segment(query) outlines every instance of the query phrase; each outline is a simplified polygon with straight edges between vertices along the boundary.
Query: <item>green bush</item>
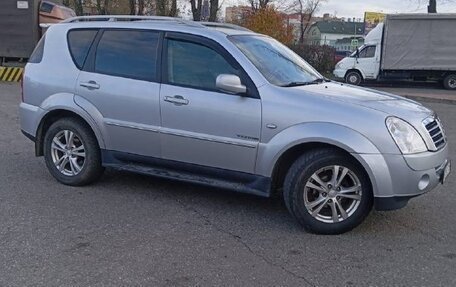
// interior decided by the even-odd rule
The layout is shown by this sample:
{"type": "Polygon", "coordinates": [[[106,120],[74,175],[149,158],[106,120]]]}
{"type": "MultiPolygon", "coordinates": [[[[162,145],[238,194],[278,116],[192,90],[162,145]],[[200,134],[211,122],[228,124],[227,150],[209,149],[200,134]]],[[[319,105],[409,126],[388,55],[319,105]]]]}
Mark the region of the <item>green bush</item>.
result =
{"type": "Polygon", "coordinates": [[[305,60],[323,75],[327,76],[331,75],[334,69],[335,65],[335,48],[328,46],[312,45],[302,44],[295,44],[288,46],[290,48],[305,60]]]}

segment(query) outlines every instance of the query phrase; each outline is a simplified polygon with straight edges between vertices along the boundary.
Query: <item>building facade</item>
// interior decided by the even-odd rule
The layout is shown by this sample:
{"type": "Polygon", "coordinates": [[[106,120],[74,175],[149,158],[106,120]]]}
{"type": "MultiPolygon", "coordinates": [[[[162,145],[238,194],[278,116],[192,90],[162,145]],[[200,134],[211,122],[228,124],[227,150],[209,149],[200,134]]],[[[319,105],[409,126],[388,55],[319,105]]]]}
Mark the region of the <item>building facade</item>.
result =
{"type": "Polygon", "coordinates": [[[328,45],[336,48],[336,42],[344,38],[362,38],[364,34],[364,23],[360,22],[330,21],[323,20],[325,21],[319,21],[313,24],[308,31],[307,37],[310,43],[316,45],[328,45]]]}
{"type": "Polygon", "coordinates": [[[337,51],[348,51],[352,52],[356,50],[356,49],[364,44],[364,39],[363,37],[359,37],[351,36],[353,37],[349,37],[336,40],[334,47],[337,51]]]}

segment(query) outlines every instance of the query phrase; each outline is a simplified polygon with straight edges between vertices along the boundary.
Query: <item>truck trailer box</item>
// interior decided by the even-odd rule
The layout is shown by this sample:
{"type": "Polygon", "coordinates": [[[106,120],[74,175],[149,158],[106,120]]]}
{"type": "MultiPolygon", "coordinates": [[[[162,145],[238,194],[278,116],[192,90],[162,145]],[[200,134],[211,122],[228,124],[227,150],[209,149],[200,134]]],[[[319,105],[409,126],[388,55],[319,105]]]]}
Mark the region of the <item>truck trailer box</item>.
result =
{"type": "Polygon", "coordinates": [[[2,59],[17,58],[29,58],[34,48],[42,34],[40,23],[56,23],[68,18],[76,16],[73,10],[62,5],[62,0],[0,0],[0,65],[2,59]]]}
{"type": "Polygon", "coordinates": [[[0,0],[0,58],[28,58],[32,52],[40,36],[39,23],[39,14],[38,12],[40,1],[38,0],[19,1],[15,0],[0,0]]]}
{"type": "Polygon", "coordinates": [[[387,15],[383,32],[381,66],[381,70],[399,70],[456,71],[456,38],[454,34],[456,30],[456,14],[442,14],[409,14],[387,15]]]}

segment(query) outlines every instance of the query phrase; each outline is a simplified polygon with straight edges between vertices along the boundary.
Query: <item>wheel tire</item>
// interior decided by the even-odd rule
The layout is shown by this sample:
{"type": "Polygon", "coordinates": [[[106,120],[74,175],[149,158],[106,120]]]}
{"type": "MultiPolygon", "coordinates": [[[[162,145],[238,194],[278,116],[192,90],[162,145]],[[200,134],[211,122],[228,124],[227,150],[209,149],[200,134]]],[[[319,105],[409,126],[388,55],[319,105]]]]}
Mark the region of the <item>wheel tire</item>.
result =
{"type": "Polygon", "coordinates": [[[443,85],[445,89],[452,90],[456,90],[456,74],[451,74],[447,76],[446,76],[443,81],[443,85]]]}
{"type": "MultiPolygon", "coordinates": [[[[76,118],[63,118],[53,123],[46,132],[44,140],[44,155],[46,166],[53,177],[63,184],[73,186],[81,186],[89,184],[97,180],[102,174],[104,170],[101,164],[101,152],[97,140],[90,127],[76,118]],[[83,151],[85,155],[82,167],[78,173],[74,175],[66,175],[60,171],[54,162],[53,153],[55,159],[55,148],[53,152],[52,144],[55,137],[65,131],[64,130],[73,132],[79,144],[83,145],[83,151]]],[[[70,164],[68,161],[64,167],[70,164]]],[[[70,170],[74,170],[72,166],[70,170]]]]}
{"type": "MultiPolygon", "coordinates": [[[[284,200],[288,210],[291,214],[304,228],[308,232],[319,234],[339,234],[347,232],[358,226],[364,220],[371,210],[373,205],[373,196],[370,181],[363,167],[348,156],[335,149],[328,148],[314,150],[307,152],[296,160],[289,170],[286,176],[284,186],[284,200]],[[312,175],[323,168],[327,167],[336,165],[348,168],[359,180],[361,196],[356,209],[347,218],[336,223],[331,223],[323,222],[314,217],[307,208],[305,204],[305,187],[312,175]]],[[[330,204],[322,209],[326,208],[330,208],[330,204]]],[[[342,202],[339,198],[338,202],[342,202]]],[[[339,213],[341,209],[337,209],[339,213]]],[[[336,205],[335,198],[334,205],[336,205]]]]}
{"type": "Polygon", "coordinates": [[[361,84],[363,80],[362,75],[357,71],[350,71],[346,74],[345,78],[345,82],[352,85],[356,85],[357,86],[361,84]]]}

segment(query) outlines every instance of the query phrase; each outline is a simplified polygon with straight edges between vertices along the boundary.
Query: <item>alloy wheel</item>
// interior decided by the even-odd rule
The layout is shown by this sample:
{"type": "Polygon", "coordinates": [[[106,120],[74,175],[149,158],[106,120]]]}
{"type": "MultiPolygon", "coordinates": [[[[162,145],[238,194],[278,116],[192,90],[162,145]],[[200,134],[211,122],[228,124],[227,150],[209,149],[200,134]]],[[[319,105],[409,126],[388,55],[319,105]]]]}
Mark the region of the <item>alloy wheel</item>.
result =
{"type": "Polygon", "coordinates": [[[62,130],[55,135],[52,141],[51,148],[52,161],[57,169],[63,174],[67,176],[74,176],[80,173],[84,166],[86,158],[85,148],[80,138],[77,134],[72,131],[68,130],[62,130]]]}
{"type": "Polygon", "coordinates": [[[304,188],[304,203],[307,210],[314,218],[322,222],[329,223],[335,223],[343,221],[350,217],[358,208],[360,204],[362,195],[362,187],[359,179],[354,172],[346,167],[334,165],[322,168],[316,171],[308,180],[304,188]]]}

